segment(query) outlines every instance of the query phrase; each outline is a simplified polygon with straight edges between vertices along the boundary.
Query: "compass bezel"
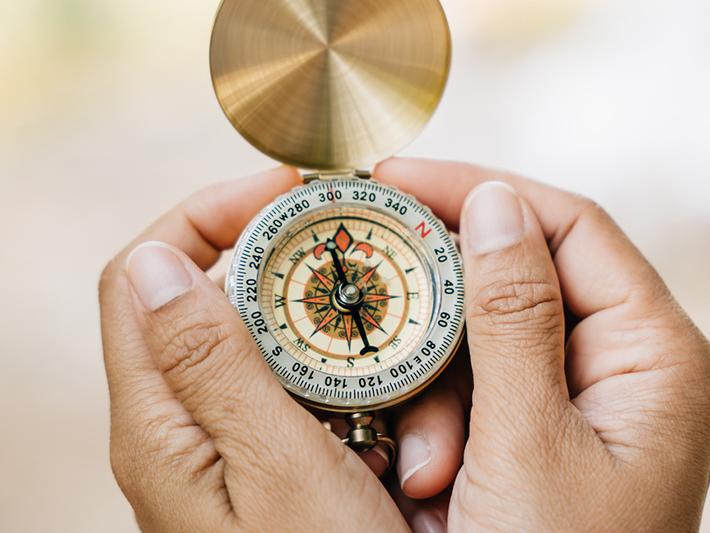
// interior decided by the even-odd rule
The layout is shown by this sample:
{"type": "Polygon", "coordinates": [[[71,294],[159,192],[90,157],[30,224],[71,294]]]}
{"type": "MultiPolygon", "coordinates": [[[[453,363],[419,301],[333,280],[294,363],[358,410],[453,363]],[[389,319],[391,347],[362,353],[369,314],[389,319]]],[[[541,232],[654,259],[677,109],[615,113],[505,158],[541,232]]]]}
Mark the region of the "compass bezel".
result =
{"type": "Polygon", "coordinates": [[[226,282],[226,290],[231,302],[250,331],[267,363],[286,390],[302,403],[325,411],[346,413],[381,409],[402,403],[428,387],[449,364],[462,338],[464,325],[463,309],[464,305],[463,272],[460,255],[447,229],[431,212],[414,198],[392,187],[368,180],[337,179],[315,182],[295,189],[278,199],[258,215],[240,238],[226,282]],[[369,210],[378,210],[398,221],[411,232],[409,237],[420,244],[433,270],[432,293],[435,303],[432,319],[420,343],[398,366],[367,375],[382,378],[382,385],[361,387],[360,376],[344,377],[352,395],[346,396],[339,390],[326,386],[326,378],[334,376],[311,367],[313,377],[309,383],[292,368],[296,360],[275,338],[272,323],[267,325],[260,299],[247,294],[247,287],[260,286],[264,267],[270,252],[288,233],[290,227],[303,217],[326,207],[344,207],[354,204],[369,210]],[[377,200],[371,203],[356,202],[352,198],[354,191],[366,191],[371,199],[373,192],[377,200]],[[335,200],[331,191],[341,191],[343,200],[335,200]],[[446,325],[442,327],[437,319],[441,316],[448,316],[446,325]],[[452,283],[446,288],[452,294],[445,294],[444,279],[452,283]],[[435,349],[429,349],[427,343],[434,343],[435,349]],[[292,208],[296,205],[302,206],[299,212],[292,208]],[[397,210],[390,207],[399,204],[397,210]]]}

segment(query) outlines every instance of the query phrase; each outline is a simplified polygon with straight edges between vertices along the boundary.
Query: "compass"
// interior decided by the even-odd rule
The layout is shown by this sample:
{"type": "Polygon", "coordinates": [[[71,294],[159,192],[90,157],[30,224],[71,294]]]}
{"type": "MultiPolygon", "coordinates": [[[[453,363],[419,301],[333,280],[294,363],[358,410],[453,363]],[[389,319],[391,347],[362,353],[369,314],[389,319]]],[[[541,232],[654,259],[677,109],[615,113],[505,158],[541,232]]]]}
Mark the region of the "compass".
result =
{"type": "Polygon", "coordinates": [[[463,335],[463,269],[456,245],[443,223],[415,198],[371,179],[365,168],[389,156],[411,141],[423,129],[441,99],[448,75],[451,51],[448,24],[438,0],[224,0],[218,12],[211,44],[212,75],[217,97],[228,119],[251,144],[276,160],[304,169],[304,184],[276,200],[254,219],[239,240],[226,283],[228,297],[250,331],[275,376],[294,397],[306,405],[321,411],[344,414],[352,427],[344,443],[363,451],[382,441],[395,450],[394,442],[372,429],[375,412],[404,402],[430,385],[449,363],[463,335]]]}

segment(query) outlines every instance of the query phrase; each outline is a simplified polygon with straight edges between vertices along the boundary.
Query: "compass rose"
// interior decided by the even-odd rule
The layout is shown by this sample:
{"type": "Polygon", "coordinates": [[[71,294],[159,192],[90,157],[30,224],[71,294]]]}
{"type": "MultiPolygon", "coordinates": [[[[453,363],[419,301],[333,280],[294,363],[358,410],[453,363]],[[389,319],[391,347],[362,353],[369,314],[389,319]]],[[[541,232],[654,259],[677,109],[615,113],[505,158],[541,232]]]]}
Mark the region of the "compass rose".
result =
{"type": "Polygon", "coordinates": [[[311,256],[320,262],[330,260],[329,268],[324,271],[307,265],[318,285],[316,290],[319,294],[295,301],[312,306],[319,317],[311,337],[331,326],[334,331],[341,328],[350,350],[355,331],[362,341],[363,347],[359,352],[362,357],[380,352],[380,347],[371,344],[367,331],[375,329],[387,334],[381,323],[384,309],[388,301],[399,296],[390,295],[381,280],[376,281],[378,268],[381,262],[374,266],[368,266],[359,259],[369,260],[374,256],[375,248],[367,242],[356,242],[345,225],[341,223],[334,235],[314,248],[311,256]]]}

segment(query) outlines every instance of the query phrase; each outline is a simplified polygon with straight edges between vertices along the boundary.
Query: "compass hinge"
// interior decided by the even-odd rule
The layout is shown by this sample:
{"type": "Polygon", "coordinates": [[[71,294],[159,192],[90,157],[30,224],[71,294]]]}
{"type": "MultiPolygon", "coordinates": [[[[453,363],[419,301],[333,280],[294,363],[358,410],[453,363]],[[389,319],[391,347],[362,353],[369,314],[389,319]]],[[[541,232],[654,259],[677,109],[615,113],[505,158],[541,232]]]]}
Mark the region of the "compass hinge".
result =
{"type": "Polygon", "coordinates": [[[303,178],[305,185],[314,181],[319,181],[353,179],[370,179],[372,174],[368,171],[360,170],[349,170],[345,171],[327,171],[304,174],[303,178]]]}

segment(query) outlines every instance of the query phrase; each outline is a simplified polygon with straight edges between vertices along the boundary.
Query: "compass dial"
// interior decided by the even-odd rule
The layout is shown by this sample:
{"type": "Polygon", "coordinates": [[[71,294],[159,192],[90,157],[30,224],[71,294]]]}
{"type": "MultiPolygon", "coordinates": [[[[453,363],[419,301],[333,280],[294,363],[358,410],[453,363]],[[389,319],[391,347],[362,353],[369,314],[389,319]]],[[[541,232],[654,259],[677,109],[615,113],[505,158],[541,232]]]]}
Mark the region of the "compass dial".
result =
{"type": "Polygon", "coordinates": [[[323,408],[337,410],[373,409],[396,403],[417,392],[443,370],[460,338],[463,322],[461,315],[463,300],[460,258],[444,226],[414,199],[384,185],[356,180],[318,182],[293,191],[265,210],[241,239],[228,280],[228,292],[276,375],[288,389],[302,399],[323,408]]]}
{"type": "Polygon", "coordinates": [[[368,375],[400,363],[407,354],[413,352],[425,334],[433,312],[430,269],[408,238],[406,228],[379,213],[357,208],[333,208],[314,213],[301,219],[267,261],[260,292],[261,305],[268,322],[279,325],[275,335],[282,347],[304,364],[332,374],[345,376],[368,375]]]}

